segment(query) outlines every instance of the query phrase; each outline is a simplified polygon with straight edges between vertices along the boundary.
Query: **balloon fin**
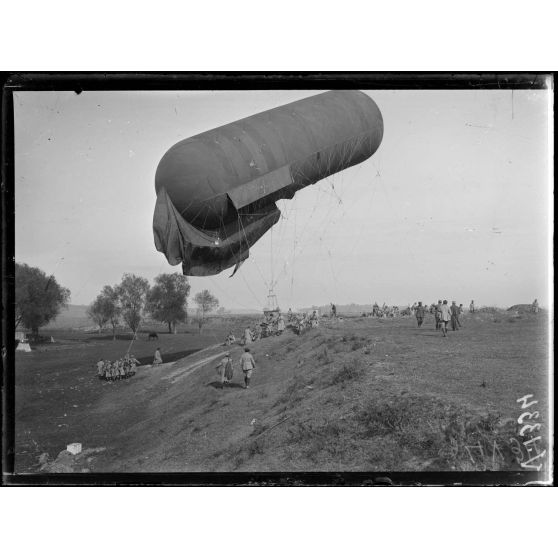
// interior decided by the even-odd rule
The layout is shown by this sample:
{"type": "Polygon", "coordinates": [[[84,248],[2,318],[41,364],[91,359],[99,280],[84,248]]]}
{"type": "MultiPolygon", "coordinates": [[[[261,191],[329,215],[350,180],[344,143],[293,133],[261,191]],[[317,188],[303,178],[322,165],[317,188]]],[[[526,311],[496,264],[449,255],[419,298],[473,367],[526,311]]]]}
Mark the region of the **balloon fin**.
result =
{"type": "Polygon", "coordinates": [[[228,277],[231,278],[232,278],[245,260],[248,258],[246,256],[245,258],[239,261],[236,265],[234,269],[232,274],[228,277]]]}

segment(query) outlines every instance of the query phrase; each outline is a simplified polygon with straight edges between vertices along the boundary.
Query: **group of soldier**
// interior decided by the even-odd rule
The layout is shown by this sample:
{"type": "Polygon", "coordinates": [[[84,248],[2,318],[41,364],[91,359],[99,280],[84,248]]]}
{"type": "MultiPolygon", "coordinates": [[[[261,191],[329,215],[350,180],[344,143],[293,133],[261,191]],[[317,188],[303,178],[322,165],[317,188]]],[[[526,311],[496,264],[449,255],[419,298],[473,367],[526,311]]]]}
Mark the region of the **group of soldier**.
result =
{"type": "Polygon", "coordinates": [[[122,358],[112,362],[109,360],[99,360],[97,363],[97,372],[99,379],[107,381],[117,381],[128,378],[135,375],[137,367],[140,363],[133,355],[127,355],[122,358]]]}
{"type": "Polygon", "coordinates": [[[382,318],[385,317],[393,318],[397,317],[401,314],[400,310],[398,306],[389,306],[384,303],[381,307],[375,302],[372,309],[372,313],[366,314],[369,316],[382,318]]]}
{"type": "MultiPolygon", "coordinates": [[[[289,308],[287,313],[286,320],[280,312],[276,312],[269,313],[263,321],[255,323],[246,327],[238,343],[245,346],[267,337],[283,334],[286,328],[290,327],[295,333],[300,334],[308,329],[319,327],[320,318],[316,309],[311,313],[304,312],[300,313],[295,313],[289,308]]],[[[237,343],[237,339],[233,332],[229,331],[224,344],[229,346],[237,343]]]]}
{"type": "MultiPolygon", "coordinates": [[[[420,303],[411,305],[411,311],[417,320],[417,325],[419,328],[422,326],[426,313],[433,314],[435,319],[435,329],[441,331],[444,337],[447,337],[448,323],[450,323],[453,331],[457,331],[461,327],[461,323],[459,317],[464,313],[463,304],[458,305],[453,300],[451,306],[448,306],[448,301],[440,299],[437,304],[432,304],[427,308],[420,303]]],[[[474,302],[471,300],[470,311],[474,313],[474,302]]]]}
{"type": "MultiPolygon", "coordinates": [[[[259,322],[245,328],[241,341],[242,345],[247,345],[260,339],[275,335],[281,335],[285,329],[285,321],[283,317],[280,313],[269,313],[262,322],[259,322]]],[[[234,336],[231,331],[226,341],[233,340],[227,344],[234,342],[234,336]]]]}
{"type": "MultiPolygon", "coordinates": [[[[224,357],[219,363],[216,368],[221,380],[220,386],[222,390],[226,386],[231,386],[234,373],[234,364],[230,352],[227,352],[224,357]]],[[[240,366],[244,376],[244,386],[247,390],[250,386],[250,380],[252,375],[255,370],[256,366],[255,360],[249,348],[245,347],[240,359],[240,366]]]]}
{"type": "MultiPolygon", "coordinates": [[[[299,335],[308,329],[319,328],[320,318],[318,315],[317,310],[313,310],[312,314],[305,312],[298,314],[294,314],[289,308],[288,320],[292,327],[295,332],[299,335]]],[[[334,311],[331,316],[335,316],[335,309],[334,311]]]]}

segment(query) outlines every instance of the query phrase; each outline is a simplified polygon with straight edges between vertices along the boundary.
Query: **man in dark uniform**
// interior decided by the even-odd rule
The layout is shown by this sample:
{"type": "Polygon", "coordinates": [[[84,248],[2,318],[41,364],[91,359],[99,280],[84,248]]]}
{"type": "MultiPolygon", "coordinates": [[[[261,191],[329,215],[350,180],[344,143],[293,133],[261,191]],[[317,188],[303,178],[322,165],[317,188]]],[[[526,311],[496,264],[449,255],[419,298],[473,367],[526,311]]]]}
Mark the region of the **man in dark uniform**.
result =
{"type": "Polygon", "coordinates": [[[422,302],[418,302],[418,305],[415,310],[415,314],[417,321],[418,327],[421,327],[424,317],[425,313],[425,309],[422,305],[422,302]]]}
{"type": "Polygon", "coordinates": [[[458,326],[459,307],[457,306],[455,301],[452,301],[452,304],[450,308],[451,314],[451,322],[452,330],[455,331],[460,328],[458,326]]]}

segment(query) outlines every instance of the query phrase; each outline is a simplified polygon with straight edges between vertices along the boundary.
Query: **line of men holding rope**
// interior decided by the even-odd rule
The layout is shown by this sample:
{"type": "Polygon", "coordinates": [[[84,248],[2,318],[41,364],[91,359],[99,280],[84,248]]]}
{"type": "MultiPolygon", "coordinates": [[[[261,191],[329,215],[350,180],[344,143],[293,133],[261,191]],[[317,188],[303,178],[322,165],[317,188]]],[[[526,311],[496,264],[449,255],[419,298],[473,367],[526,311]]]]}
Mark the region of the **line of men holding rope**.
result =
{"type": "Polygon", "coordinates": [[[140,363],[133,355],[127,355],[114,361],[100,359],[97,363],[97,374],[99,379],[107,381],[117,381],[128,378],[135,375],[137,367],[140,363]]]}

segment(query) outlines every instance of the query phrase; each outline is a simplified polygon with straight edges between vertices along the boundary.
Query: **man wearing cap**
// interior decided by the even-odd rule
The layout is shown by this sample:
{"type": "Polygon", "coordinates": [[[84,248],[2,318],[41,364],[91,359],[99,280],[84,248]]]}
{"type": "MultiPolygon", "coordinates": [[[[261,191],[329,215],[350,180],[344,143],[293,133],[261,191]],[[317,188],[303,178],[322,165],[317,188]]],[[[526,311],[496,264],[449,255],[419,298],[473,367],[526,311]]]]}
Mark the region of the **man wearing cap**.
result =
{"type": "Polygon", "coordinates": [[[249,389],[250,379],[252,374],[255,368],[255,361],[252,354],[251,355],[250,350],[247,346],[244,352],[241,357],[240,362],[241,367],[243,372],[245,376],[245,389],[249,389]]]}

